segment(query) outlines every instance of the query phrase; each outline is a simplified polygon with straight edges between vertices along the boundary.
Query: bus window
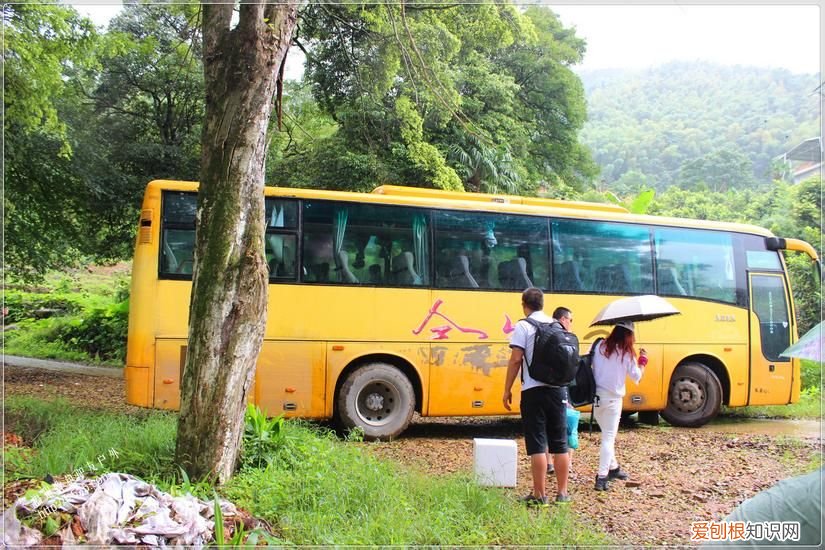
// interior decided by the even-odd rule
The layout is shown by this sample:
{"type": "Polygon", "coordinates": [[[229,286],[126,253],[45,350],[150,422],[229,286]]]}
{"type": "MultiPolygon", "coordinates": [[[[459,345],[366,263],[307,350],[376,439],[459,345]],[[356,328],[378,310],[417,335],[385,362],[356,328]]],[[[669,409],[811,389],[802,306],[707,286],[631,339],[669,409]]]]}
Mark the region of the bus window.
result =
{"type": "Polygon", "coordinates": [[[787,359],[779,356],[790,345],[790,329],[785,287],[781,277],[774,275],[752,275],[753,310],[759,320],[762,352],[765,358],[771,361],[789,361],[787,359]]]}
{"type": "Polygon", "coordinates": [[[653,292],[652,271],[649,230],[645,227],[621,224],[573,220],[554,220],[552,224],[553,250],[554,290],[562,292],[594,292],[606,294],[647,294],[653,292]]]}
{"type": "Polygon", "coordinates": [[[383,286],[420,286],[429,284],[429,218],[425,210],[403,207],[324,201],[305,201],[303,225],[304,281],[383,286]]]}
{"type": "Polygon", "coordinates": [[[449,211],[437,211],[435,215],[435,247],[438,251],[436,266],[438,286],[442,288],[475,288],[516,290],[520,291],[531,286],[548,289],[548,240],[546,219],[534,217],[449,211]]]}
{"type": "Polygon", "coordinates": [[[714,300],[729,303],[737,303],[737,288],[734,264],[734,250],[730,233],[725,233],[699,230],[655,228],[654,232],[657,263],[657,282],[659,289],[659,294],[669,296],[687,296],[714,300]]]}
{"type": "Polygon", "coordinates": [[[268,266],[270,279],[278,281],[294,281],[297,276],[297,201],[273,198],[266,198],[265,207],[266,235],[265,240],[265,253],[268,266]]]}
{"type": "Polygon", "coordinates": [[[197,195],[193,193],[175,192],[168,191],[163,193],[162,242],[160,253],[159,271],[161,276],[172,276],[168,278],[181,278],[174,276],[183,275],[191,276],[193,269],[193,262],[197,200],[197,195]]]}

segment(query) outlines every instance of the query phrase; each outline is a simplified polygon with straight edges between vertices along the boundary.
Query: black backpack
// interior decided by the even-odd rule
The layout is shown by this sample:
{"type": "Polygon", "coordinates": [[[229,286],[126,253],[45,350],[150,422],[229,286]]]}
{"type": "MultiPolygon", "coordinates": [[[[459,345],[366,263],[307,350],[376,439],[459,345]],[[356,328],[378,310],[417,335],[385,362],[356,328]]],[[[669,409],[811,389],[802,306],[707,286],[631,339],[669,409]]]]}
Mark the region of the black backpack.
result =
{"type": "Polygon", "coordinates": [[[529,374],[534,380],[555,386],[567,386],[575,377],[579,362],[579,345],[577,337],[563,328],[557,321],[550,323],[543,323],[529,318],[523,319],[536,328],[535,340],[531,362],[527,366],[529,374]]]}
{"type": "Polygon", "coordinates": [[[594,403],[595,399],[596,386],[592,368],[592,363],[597,347],[604,339],[600,337],[594,341],[588,354],[580,358],[577,372],[575,377],[568,387],[568,395],[570,404],[574,407],[580,407],[594,403]]]}

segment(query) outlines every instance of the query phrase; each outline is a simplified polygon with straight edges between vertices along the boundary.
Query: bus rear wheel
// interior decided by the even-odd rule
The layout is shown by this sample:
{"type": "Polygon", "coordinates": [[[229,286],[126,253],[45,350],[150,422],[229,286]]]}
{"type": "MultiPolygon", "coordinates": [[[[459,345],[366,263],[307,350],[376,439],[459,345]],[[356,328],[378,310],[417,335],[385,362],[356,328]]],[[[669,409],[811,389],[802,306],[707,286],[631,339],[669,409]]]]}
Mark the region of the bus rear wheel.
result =
{"type": "Polygon", "coordinates": [[[675,426],[686,427],[696,427],[704,425],[716,416],[721,408],[722,394],[722,386],[716,374],[706,366],[700,363],[684,363],[675,369],[670,382],[667,405],[661,414],[666,421],[675,426]]]}
{"type": "Polygon", "coordinates": [[[365,440],[385,440],[394,438],[406,429],[411,419],[415,404],[414,389],[408,378],[397,368],[385,363],[370,363],[349,374],[340,388],[337,403],[337,411],[340,424],[346,429],[359,428],[363,430],[365,440]]]}

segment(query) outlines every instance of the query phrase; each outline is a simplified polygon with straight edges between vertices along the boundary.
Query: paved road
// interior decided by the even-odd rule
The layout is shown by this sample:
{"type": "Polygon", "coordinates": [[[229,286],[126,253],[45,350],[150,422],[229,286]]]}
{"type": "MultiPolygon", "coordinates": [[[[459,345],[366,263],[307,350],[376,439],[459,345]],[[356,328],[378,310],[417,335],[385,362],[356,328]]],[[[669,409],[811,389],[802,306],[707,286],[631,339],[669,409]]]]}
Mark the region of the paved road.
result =
{"type": "Polygon", "coordinates": [[[123,378],[124,374],[123,369],[106,367],[91,366],[74,363],[50,360],[37,359],[8,355],[3,355],[3,366],[25,367],[79,374],[94,376],[103,376],[117,378],[123,378]]]}

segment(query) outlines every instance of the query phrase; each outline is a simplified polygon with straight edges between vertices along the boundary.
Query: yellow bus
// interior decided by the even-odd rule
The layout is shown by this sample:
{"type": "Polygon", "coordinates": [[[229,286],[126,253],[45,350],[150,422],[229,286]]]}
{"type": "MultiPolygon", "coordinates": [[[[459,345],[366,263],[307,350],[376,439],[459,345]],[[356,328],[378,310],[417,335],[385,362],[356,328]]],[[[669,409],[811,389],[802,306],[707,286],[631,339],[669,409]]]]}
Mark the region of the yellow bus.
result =
{"type": "MultiPolygon", "coordinates": [[[[626,295],[657,294],[668,298],[683,314],[637,325],[637,341],[648,350],[650,360],[641,384],[629,386],[624,411],[658,411],[674,426],[699,426],[714,418],[722,405],[734,406],[796,403],[800,389],[799,361],[779,356],[797,337],[794,308],[781,249],[802,251],[818,262],[816,251],[804,241],[777,238],[765,229],[748,225],[635,215],[613,205],[382,186],[370,194],[267,187],[265,248],[270,271],[267,325],[250,399],[269,414],[336,420],[344,427],[363,429],[366,438],[391,438],[404,431],[416,410],[422,416],[507,415],[501,400],[509,351],[508,336],[521,316],[520,293],[529,285],[544,289],[546,310],[562,305],[572,309],[583,350],[607,329],[587,324],[607,302],[626,295]]],[[[127,401],[136,406],[177,409],[186,351],[198,184],[155,180],[148,185],[142,207],[133,267],[126,367],[127,401]]]]}

